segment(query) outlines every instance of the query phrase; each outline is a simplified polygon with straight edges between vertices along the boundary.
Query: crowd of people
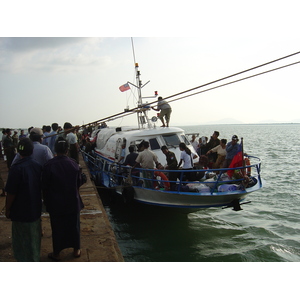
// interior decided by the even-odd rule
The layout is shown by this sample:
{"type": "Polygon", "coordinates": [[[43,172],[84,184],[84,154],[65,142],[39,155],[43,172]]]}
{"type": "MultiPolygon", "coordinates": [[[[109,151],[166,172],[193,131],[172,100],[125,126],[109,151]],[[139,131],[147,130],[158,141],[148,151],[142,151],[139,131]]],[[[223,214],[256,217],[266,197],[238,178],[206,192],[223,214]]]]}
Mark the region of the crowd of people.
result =
{"type": "Polygon", "coordinates": [[[209,141],[207,137],[203,136],[196,140],[196,135],[192,135],[192,138],[190,142],[199,156],[200,163],[205,162],[206,166],[213,169],[228,168],[234,156],[240,151],[241,147],[239,140],[237,135],[233,135],[230,142],[227,143],[227,139],[219,139],[220,132],[214,131],[209,141]]]}
{"type": "MultiPolygon", "coordinates": [[[[132,168],[131,174],[137,177],[139,173],[135,169],[139,167],[146,169],[160,169],[173,170],[168,174],[168,178],[171,182],[170,187],[173,191],[176,187],[176,181],[180,173],[171,172],[175,170],[212,169],[228,168],[235,156],[241,149],[237,135],[233,135],[231,141],[227,143],[227,139],[219,139],[219,132],[215,130],[209,141],[206,137],[201,137],[197,142],[195,134],[192,136],[192,140],[190,142],[197,154],[193,154],[189,147],[184,143],[180,143],[179,147],[181,151],[179,163],[175,154],[171,151],[165,145],[161,147],[161,150],[166,156],[167,165],[164,167],[159,163],[157,155],[149,149],[149,141],[143,141],[139,146],[138,153],[135,154],[133,146],[129,147],[129,153],[126,158],[121,156],[123,165],[131,166],[132,168]],[[194,162],[198,157],[198,162],[194,163],[194,162]]],[[[183,180],[190,181],[199,180],[201,176],[203,176],[205,172],[198,172],[197,178],[195,178],[197,172],[184,172],[182,178],[183,180]]],[[[145,186],[149,188],[153,188],[153,173],[146,170],[144,170],[143,175],[145,186]]]]}
{"type": "Polygon", "coordinates": [[[79,192],[79,188],[86,180],[79,164],[78,154],[81,138],[77,135],[78,127],[73,127],[71,123],[66,122],[62,128],[55,122],[51,126],[35,127],[30,127],[26,135],[22,129],[19,135],[16,130],[12,136],[12,129],[4,129],[1,145],[7,164],[8,170],[8,176],[5,187],[0,175],[1,196],[6,196],[5,216],[12,221],[12,243],[14,256],[17,261],[40,261],[40,251],[42,234],[41,217],[43,203],[49,215],[51,224],[53,251],[47,255],[52,261],[60,261],[60,251],[66,248],[73,248],[73,254],[75,258],[81,256],[80,241],[80,211],[84,207],[79,192]]]}

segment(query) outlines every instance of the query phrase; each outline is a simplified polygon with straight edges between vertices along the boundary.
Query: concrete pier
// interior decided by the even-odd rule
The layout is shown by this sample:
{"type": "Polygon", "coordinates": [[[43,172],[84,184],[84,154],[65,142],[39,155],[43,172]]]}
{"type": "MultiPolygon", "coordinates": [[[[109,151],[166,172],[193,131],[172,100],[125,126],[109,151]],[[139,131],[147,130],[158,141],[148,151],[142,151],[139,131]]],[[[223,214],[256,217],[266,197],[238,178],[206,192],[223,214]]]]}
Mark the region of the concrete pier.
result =
{"type": "MultiPolygon", "coordinates": [[[[117,243],[116,238],[109,221],[94,183],[90,180],[89,171],[81,156],[80,157],[80,164],[84,172],[88,178],[88,182],[81,186],[80,193],[85,207],[81,212],[81,255],[78,259],[73,257],[73,249],[66,249],[61,252],[61,262],[120,262],[124,261],[122,254],[117,243]]],[[[14,262],[15,260],[13,256],[11,234],[11,221],[5,217],[5,197],[0,197],[0,262],[14,262]]],[[[42,213],[42,226],[44,233],[41,244],[41,262],[47,262],[51,261],[48,257],[48,253],[52,252],[52,235],[50,223],[50,219],[48,213],[42,213]]],[[[6,163],[1,157],[0,162],[0,169],[1,175],[5,183],[7,178],[8,171],[6,163]]]]}

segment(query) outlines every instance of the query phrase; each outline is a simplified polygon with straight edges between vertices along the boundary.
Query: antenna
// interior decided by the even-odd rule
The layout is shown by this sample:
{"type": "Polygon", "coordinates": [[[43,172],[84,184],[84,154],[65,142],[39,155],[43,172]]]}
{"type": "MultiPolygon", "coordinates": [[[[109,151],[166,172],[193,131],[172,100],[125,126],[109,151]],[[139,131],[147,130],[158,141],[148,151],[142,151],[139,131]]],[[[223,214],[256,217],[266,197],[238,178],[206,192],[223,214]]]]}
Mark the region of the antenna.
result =
{"type": "Polygon", "coordinates": [[[135,52],[134,47],[133,39],[131,36],[131,41],[133,54],[134,64],[136,64],[135,52]]]}
{"type": "MultiPolygon", "coordinates": [[[[147,124],[150,129],[152,125],[149,121],[148,115],[147,112],[150,108],[150,106],[146,104],[143,104],[141,90],[149,81],[146,84],[142,85],[142,81],[140,79],[140,75],[139,66],[137,62],[136,61],[133,39],[131,36],[132,49],[136,75],[136,85],[131,84],[136,87],[138,92],[138,103],[137,116],[139,128],[144,128],[145,124],[146,126],[147,124]]],[[[128,82],[128,83],[132,84],[129,82],[128,82]]]]}

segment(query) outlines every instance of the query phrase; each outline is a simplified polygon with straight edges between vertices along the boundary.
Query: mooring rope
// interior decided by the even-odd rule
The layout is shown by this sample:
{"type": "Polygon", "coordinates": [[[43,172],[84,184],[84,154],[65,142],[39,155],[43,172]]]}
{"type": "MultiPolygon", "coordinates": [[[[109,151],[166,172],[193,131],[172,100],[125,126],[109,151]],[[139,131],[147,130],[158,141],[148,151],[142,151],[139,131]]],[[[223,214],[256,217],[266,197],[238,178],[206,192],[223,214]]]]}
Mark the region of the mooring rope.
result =
{"type": "Polygon", "coordinates": [[[262,64],[233,74],[205,84],[199,86],[182,92],[172,95],[173,96],[164,97],[164,100],[170,98],[192,91],[196,89],[198,89],[217,82],[222,81],[247,72],[257,69],[262,67],[279,61],[296,55],[299,54],[300,54],[300,51],[293,53],[282,57],[262,64]]]}
{"type": "MultiPolygon", "coordinates": [[[[233,74],[201,85],[173,95],[162,98],[165,100],[196,90],[207,86],[245,73],[271,64],[291,57],[300,54],[300,51],[293,53],[279,58],[256,66],[233,74]]],[[[206,89],[171,100],[165,102],[173,102],[202,93],[215,89],[228,85],[258,76],[271,72],[295,65],[299,63],[299,61],[279,67],[259,73],[249,76],[233,81],[206,89]]],[[[102,118],[96,121],[81,125],[76,128],[84,128],[96,125],[100,123],[107,122],[126,116],[136,113],[138,110],[145,109],[143,106],[149,106],[153,104],[157,104],[157,100],[155,100],[142,106],[138,106],[134,108],[130,109],[125,109],[127,110],[107,117],[102,118]]],[[[64,133],[64,131],[56,134],[45,137],[46,138],[56,135],[64,133]]],[[[74,126],[71,130],[75,128],[74,126]]]]}
{"type": "MultiPolygon", "coordinates": [[[[300,51],[293,53],[279,58],[259,65],[233,74],[204,84],[188,90],[169,96],[163,98],[164,100],[172,98],[207,86],[213,84],[245,73],[271,64],[291,57],[300,54],[300,51]]],[[[253,75],[234,81],[211,88],[195,93],[172,100],[166,101],[167,102],[173,102],[185,98],[201,93],[209,91],[218,88],[234,83],[254,77],[278,70],[284,68],[300,63],[296,62],[289,64],[283,66],[266,71],[253,75]]],[[[134,108],[129,109],[125,112],[118,113],[108,117],[103,118],[93,122],[91,122],[81,126],[81,127],[85,127],[107,121],[113,118],[115,119],[120,117],[129,115],[135,113],[138,109],[142,109],[139,106],[134,108]]],[[[157,104],[157,100],[146,104],[148,105],[157,104]]]]}
{"type": "Polygon", "coordinates": [[[226,83],[210,88],[197,92],[175,99],[168,101],[168,103],[176,101],[192,96],[202,93],[212,90],[229,85],[235,83],[248,79],[258,76],[275,71],[281,69],[294,65],[295,65],[300,63],[300,61],[289,64],[269,70],[256,74],[249,76],[236,80],[226,83]]]}

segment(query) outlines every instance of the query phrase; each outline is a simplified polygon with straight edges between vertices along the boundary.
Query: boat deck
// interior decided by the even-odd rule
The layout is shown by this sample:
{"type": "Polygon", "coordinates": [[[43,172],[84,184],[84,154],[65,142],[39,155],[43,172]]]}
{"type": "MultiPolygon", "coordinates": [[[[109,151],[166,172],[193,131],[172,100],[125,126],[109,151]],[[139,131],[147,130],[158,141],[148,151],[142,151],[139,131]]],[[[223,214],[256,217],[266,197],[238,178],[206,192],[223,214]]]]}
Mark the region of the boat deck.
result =
{"type": "MultiPolygon", "coordinates": [[[[83,172],[87,174],[88,180],[80,189],[80,193],[85,206],[81,213],[81,247],[82,253],[80,258],[74,258],[72,254],[74,249],[66,249],[61,252],[61,261],[66,262],[120,262],[124,260],[116,240],[116,238],[101,201],[94,183],[90,180],[89,171],[81,156],[80,157],[80,164],[83,168],[83,172]]],[[[5,197],[0,197],[0,262],[15,262],[12,250],[11,227],[11,221],[5,217],[4,206],[5,208],[5,197]]],[[[41,262],[51,261],[48,257],[48,253],[52,252],[52,235],[50,223],[50,219],[48,213],[42,213],[42,226],[44,233],[41,244],[41,262]]],[[[0,170],[2,178],[6,182],[8,171],[5,161],[1,157],[0,162],[0,170]]]]}

